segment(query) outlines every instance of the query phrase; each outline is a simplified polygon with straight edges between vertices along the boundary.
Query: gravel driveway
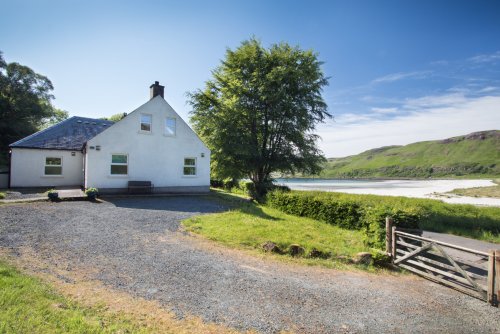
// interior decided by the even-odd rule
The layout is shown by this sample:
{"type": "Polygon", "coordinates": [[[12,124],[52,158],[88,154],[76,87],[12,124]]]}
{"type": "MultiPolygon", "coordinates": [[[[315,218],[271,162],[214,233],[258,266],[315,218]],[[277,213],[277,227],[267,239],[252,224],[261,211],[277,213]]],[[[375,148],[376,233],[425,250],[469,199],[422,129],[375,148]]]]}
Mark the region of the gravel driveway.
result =
{"type": "Polygon", "coordinates": [[[96,268],[90,275],[107,285],[149,299],[157,300],[181,317],[190,314],[240,329],[255,329],[264,333],[273,333],[286,329],[310,333],[354,332],[373,333],[389,332],[404,333],[500,333],[500,310],[480,301],[414,276],[396,276],[346,272],[284,264],[247,255],[242,252],[219,247],[179,231],[180,221],[193,215],[224,210],[220,203],[209,197],[184,197],[120,198],[99,204],[86,202],[38,203],[0,206],[0,247],[9,248],[14,254],[24,247],[30,247],[50,265],[57,266],[62,258],[74,268],[96,268]]]}

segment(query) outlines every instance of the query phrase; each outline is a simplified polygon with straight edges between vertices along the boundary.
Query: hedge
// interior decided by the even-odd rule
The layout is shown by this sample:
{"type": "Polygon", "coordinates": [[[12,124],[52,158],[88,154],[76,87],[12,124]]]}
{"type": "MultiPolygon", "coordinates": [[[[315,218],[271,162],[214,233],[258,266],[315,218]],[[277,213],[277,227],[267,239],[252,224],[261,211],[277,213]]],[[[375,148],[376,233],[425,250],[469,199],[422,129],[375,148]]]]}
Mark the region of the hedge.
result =
{"type": "Polygon", "coordinates": [[[292,215],[308,217],[347,229],[360,230],[364,230],[365,234],[365,243],[370,247],[379,248],[383,248],[385,241],[385,217],[390,216],[393,218],[395,226],[407,228],[419,228],[419,223],[425,218],[424,209],[414,206],[389,205],[381,200],[378,204],[376,201],[363,201],[351,196],[340,196],[325,192],[309,192],[299,191],[287,192],[275,190],[268,193],[266,199],[267,205],[292,215]]]}

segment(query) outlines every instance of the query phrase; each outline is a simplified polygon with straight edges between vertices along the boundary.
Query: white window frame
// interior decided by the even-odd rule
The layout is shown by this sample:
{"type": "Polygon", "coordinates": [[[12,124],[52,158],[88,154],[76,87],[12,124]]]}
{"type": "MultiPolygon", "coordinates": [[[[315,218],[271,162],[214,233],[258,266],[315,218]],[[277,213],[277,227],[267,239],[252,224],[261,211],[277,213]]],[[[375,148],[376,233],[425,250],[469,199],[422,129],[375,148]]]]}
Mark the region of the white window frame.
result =
{"type": "Polygon", "coordinates": [[[128,177],[129,173],[129,155],[125,153],[111,153],[111,159],[110,164],[109,175],[113,177],[128,177]],[[111,170],[111,168],[113,165],[122,166],[127,166],[127,173],[125,174],[113,174],[111,170]],[[113,156],[116,155],[126,156],[127,160],[127,162],[125,163],[113,163],[113,156]]]}
{"type": "Polygon", "coordinates": [[[166,119],[165,117],[164,128],[164,135],[168,137],[174,137],[176,136],[177,124],[177,119],[174,117],[167,117],[166,119]],[[174,132],[173,134],[169,134],[167,131],[167,124],[168,120],[174,120],[174,132]]]}
{"type": "Polygon", "coordinates": [[[141,113],[140,115],[139,124],[140,122],[139,132],[144,133],[148,133],[146,134],[152,133],[152,121],[153,117],[152,114],[141,113]],[[150,118],[149,126],[149,130],[143,130],[142,127],[143,124],[149,124],[147,123],[142,121],[143,116],[146,116],[150,118]]]}
{"type": "Polygon", "coordinates": [[[184,157],[183,164],[183,177],[196,177],[197,175],[197,158],[195,157],[184,157]],[[195,174],[185,174],[184,168],[194,168],[194,170],[195,174]],[[194,165],[186,165],[186,159],[193,159],[194,161],[194,165]]]}
{"type": "Polygon", "coordinates": [[[45,159],[44,166],[44,171],[43,175],[46,177],[59,177],[63,176],[63,157],[61,156],[45,156],[44,159],[45,159]],[[46,167],[60,167],[61,169],[61,173],[59,174],[46,174],[46,167]],[[47,159],[60,159],[60,165],[47,165],[47,159]]]}

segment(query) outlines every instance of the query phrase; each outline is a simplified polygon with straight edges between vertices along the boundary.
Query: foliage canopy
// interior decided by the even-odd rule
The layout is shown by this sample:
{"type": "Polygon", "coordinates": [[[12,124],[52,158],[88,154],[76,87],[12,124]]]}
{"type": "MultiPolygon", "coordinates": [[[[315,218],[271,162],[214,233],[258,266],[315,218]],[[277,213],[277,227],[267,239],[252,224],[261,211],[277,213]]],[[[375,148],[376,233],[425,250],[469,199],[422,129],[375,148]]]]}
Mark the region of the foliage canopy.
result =
{"type": "Polygon", "coordinates": [[[103,117],[100,119],[104,120],[107,120],[115,122],[117,122],[121,120],[127,116],[127,113],[123,112],[125,113],[120,113],[114,114],[108,117],[103,117]]]}
{"type": "Polygon", "coordinates": [[[0,165],[8,149],[8,145],[45,127],[58,122],[68,117],[68,112],[56,109],[52,105],[53,95],[51,94],[53,86],[50,80],[46,77],[33,71],[32,69],[15,62],[11,63],[7,63],[3,58],[0,51],[0,156],[0,165]]]}
{"type": "Polygon", "coordinates": [[[189,94],[192,107],[191,122],[195,130],[207,144],[212,151],[212,176],[219,178],[231,177],[235,178],[248,177],[254,182],[257,192],[263,194],[273,172],[282,172],[291,173],[302,172],[312,174],[318,173],[325,159],[316,145],[318,137],[313,132],[318,123],[331,116],[327,111],[327,106],[321,95],[322,89],[328,82],[321,69],[321,63],[314,52],[290,46],[286,43],[274,44],[268,49],[264,48],[258,40],[252,39],[243,42],[235,51],[228,49],[225,58],[213,72],[213,78],[206,82],[205,88],[189,94]]]}

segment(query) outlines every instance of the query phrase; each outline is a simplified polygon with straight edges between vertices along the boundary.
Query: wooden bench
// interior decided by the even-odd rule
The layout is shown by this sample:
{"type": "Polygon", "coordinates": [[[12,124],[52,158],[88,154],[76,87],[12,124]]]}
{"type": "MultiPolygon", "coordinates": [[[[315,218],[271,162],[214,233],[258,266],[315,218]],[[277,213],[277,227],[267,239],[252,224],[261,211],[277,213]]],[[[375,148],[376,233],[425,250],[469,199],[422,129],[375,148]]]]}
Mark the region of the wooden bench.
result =
{"type": "Polygon", "coordinates": [[[128,192],[132,194],[133,193],[152,193],[152,191],[154,187],[151,181],[128,181],[128,192]]]}

